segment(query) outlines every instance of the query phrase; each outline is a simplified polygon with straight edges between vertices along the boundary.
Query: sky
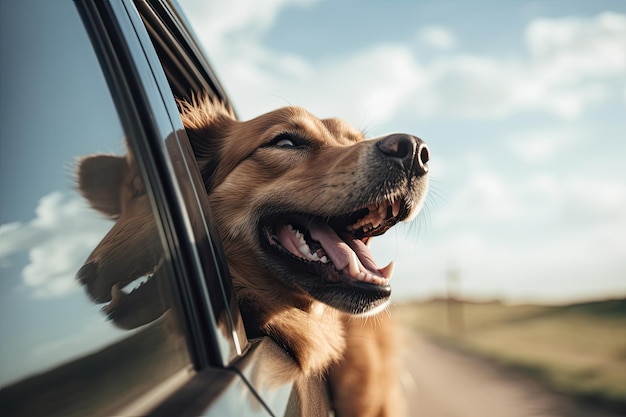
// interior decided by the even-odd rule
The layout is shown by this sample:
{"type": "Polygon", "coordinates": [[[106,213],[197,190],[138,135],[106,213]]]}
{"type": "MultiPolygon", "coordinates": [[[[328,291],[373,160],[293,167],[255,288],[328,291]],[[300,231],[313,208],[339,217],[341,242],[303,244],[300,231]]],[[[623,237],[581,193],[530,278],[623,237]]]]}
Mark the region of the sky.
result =
{"type": "MultiPolygon", "coordinates": [[[[396,262],[392,293],[397,301],[446,295],[448,277],[459,276],[452,289],[467,297],[524,302],[565,302],[626,295],[626,144],[626,5],[623,1],[471,2],[257,0],[237,1],[180,0],[212,64],[243,120],[288,104],[304,106],[320,117],[341,117],[373,137],[400,131],[422,137],[431,148],[431,189],[423,211],[413,223],[396,227],[373,242],[372,249],[379,265],[396,262]]],[[[0,57],[0,91],[0,184],[0,334],[11,334],[11,344],[0,344],[0,384],[87,353],[128,335],[110,324],[85,295],[74,275],[112,224],[91,210],[75,190],[74,166],[76,157],[96,153],[124,153],[123,130],[98,62],[72,2],[40,3],[36,9],[28,1],[0,2],[0,57]],[[32,148],[47,156],[32,163],[32,148]],[[37,113],[37,120],[10,117],[37,113]],[[74,88],[81,99],[70,98],[74,88]]]]}
{"type": "Polygon", "coordinates": [[[366,132],[370,138],[393,132],[411,133],[427,141],[431,152],[431,188],[424,210],[413,224],[397,227],[371,243],[379,266],[395,259],[397,267],[392,283],[396,300],[444,296],[449,289],[466,297],[524,302],[565,302],[626,295],[626,80],[626,3],[619,1],[379,1],[252,0],[238,1],[179,0],[241,120],[287,105],[301,105],[320,117],[340,117],[366,132]]]}

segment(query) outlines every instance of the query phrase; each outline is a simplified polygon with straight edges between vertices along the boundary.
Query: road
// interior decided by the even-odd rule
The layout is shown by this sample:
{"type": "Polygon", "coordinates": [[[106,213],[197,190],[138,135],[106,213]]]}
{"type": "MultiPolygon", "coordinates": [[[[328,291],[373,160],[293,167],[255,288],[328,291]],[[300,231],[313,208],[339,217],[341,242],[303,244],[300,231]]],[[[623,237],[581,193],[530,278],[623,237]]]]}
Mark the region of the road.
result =
{"type": "Polygon", "coordinates": [[[626,417],[623,415],[599,410],[580,404],[568,397],[547,390],[545,386],[529,377],[447,348],[442,347],[420,336],[412,336],[408,354],[411,372],[407,372],[403,381],[409,392],[409,416],[414,417],[626,417]]]}

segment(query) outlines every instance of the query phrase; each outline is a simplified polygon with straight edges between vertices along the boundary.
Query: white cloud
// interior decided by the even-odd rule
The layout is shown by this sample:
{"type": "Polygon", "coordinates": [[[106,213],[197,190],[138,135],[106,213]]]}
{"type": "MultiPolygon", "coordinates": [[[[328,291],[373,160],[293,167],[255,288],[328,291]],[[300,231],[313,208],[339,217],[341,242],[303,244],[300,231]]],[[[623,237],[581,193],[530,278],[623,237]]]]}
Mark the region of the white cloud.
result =
{"type": "Polygon", "coordinates": [[[617,234],[626,234],[626,185],[618,179],[602,180],[585,176],[572,176],[558,181],[553,181],[554,188],[550,191],[560,199],[559,212],[560,218],[569,225],[587,228],[589,224],[599,227],[610,228],[617,234]]]}
{"type": "Polygon", "coordinates": [[[545,63],[550,70],[544,72],[552,81],[561,82],[575,82],[587,77],[603,77],[616,75],[623,75],[626,70],[626,55],[623,50],[626,43],[626,16],[613,12],[604,12],[591,19],[583,18],[539,19],[532,21],[528,26],[525,32],[526,42],[533,59],[545,63]]]}
{"type": "Polygon", "coordinates": [[[60,192],[53,192],[41,198],[36,209],[36,217],[27,223],[16,222],[0,225],[0,262],[15,254],[28,251],[28,264],[22,268],[22,283],[38,297],[59,297],[76,290],[80,287],[74,278],[76,273],[87,257],[111,226],[111,222],[102,218],[86,205],[82,199],[76,195],[66,195],[60,192]]]}
{"type": "Polygon", "coordinates": [[[456,38],[452,32],[447,28],[439,26],[429,26],[419,30],[417,36],[418,41],[437,49],[446,50],[454,48],[457,42],[456,38]]]}
{"type": "Polygon", "coordinates": [[[556,230],[558,224],[566,224],[574,230],[582,230],[591,224],[601,228],[612,225],[616,228],[626,228],[626,186],[623,178],[607,178],[601,173],[580,171],[576,164],[561,171],[528,169],[523,175],[505,174],[495,169],[487,159],[474,152],[451,161],[445,161],[444,165],[450,167],[445,179],[447,185],[445,203],[440,204],[433,220],[435,226],[456,229],[471,225],[477,229],[488,225],[508,229],[519,227],[524,228],[532,224],[549,224],[551,230],[556,230]]]}
{"type": "Polygon", "coordinates": [[[438,209],[434,220],[419,237],[412,233],[392,232],[373,240],[372,249],[380,266],[396,259],[396,268],[393,283],[396,298],[435,295],[445,295],[447,270],[455,268],[461,271],[461,287],[465,295],[477,297],[503,297],[513,301],[538,300],[557,302],[594,297],[620,296],[626,293],[626,283],[623,279],[626,263],[622,252],[626,244],[626,188],[618,182],[580,177],[561,178],[550,173],[518,180],[496,177],[495,172],[486,169],[459,185],[464,191],[454,194],[453,200],[438,209]],[[487,192],[475,187],[478,179],[485,180],[487,192]]]}
{"type": "Polygon", "coordinates": [[[515,56],[504,58],[462,54],[444,56],[434,61],[429,67],[435,73],[439,83],[434,88],[438,89],[451,115],[472,118],[503,118],[519,112],[536,111],[550,113],[566,119],[577,117],[588,107],[614,96],[623,86],[626,67],[626,15],[608,12],[592,18],[539,19],[529,23],[524,34],[529,56],[515,56]]]}
{"type": "Polygon", "coordinates": [[[210,2],[211,13],[202,14],[196,3],[183,2],[192,7],[190,17],[213,59],[219,74],[244,118],[249,118],[278,106],[296,104],[342,117],[355,124],[366,120],[376,124],[386,123],[399,109],[419,118],[436,118],[502,119],[521,112],[547,113],[566,119],[576,118],[589,107],[614,97],[621,98],[626,69],[626,15],[607,12],[592,18],[567,18],[539,19],[528,23],[524,36],[527,53],[498,57],[454,51],[457,40],[448,28],[437,26],[424,27],[417,33],[417,39],[439,49],[447,49],[446,54],[423,62],[418,59],[410,43],[380,44],[338,56],[330,56],[311,62],[302,56],[272,51],[258,41],[269,28],[282,8],[311,3],[282,0],[268,0],[266,7],[251,1],[248,8],[220,2],[219,8],[210,2]]]}
{"type": "Polygon", "coordinates": [[[237,41],[240,37],[249,38],[257,37],[271,27],[279,12],[287,6],[296,5],[304,6],[312,3],[312,0],[240,0],[234,2],[215,0],[184,0],[184,4],[187,16],[196,25],[196,31],[201,41],[212,51],[230,47],[229,43],[237,41]]]}
{"type": "Polygon", "coordinates": [[[532,300],[563,301],[593,297],[618,296],[626,293],[626,283],[623,279],[626,262],[622,252],[626,244],[626,186],[622,178],[604,178],[600,172],[583,172],[574,166],[567,172],[531,170],[525,175],[505,174],[494,169],[495,162],[473,153],[444,162],[448,170],[442,185],[446,186],[445,199],[432,214],[432,220],[420,231],[419,238],[410,227],[408,233],[396,232],[374,239],[371,247],[380,266],[396,259],[396,273],[393,281],[396,297],[400,299],[413,296],[444,295],[446,270],[457,267],[462,273],[461,285],[465,294],[477,297],[503,297],[516,301],[532,300]]]}
{"type": "Polygon", "coordinates": [[[379,45],[348,57],[344,60],[330,63],[320,68],[314,68],[310,76],[301,77],[299,84],[311,89],[302,100],[304,105],[316,114],[326,117],[339,115],[357,125],[364,120],[389,120],[410,97],[413,91],[427,84],[428,77],[415,60],[409,49],[393,45],[379,45]]]}
{"type": "Polygon", "coordinates": [[[561,153],[581,140],[580,132],[561,129],[541,129],[537,130],[515,131],[508,135],[505,139],[511,151],[522,161],[532,163],[545,163],[552,162],[561,153]]]}

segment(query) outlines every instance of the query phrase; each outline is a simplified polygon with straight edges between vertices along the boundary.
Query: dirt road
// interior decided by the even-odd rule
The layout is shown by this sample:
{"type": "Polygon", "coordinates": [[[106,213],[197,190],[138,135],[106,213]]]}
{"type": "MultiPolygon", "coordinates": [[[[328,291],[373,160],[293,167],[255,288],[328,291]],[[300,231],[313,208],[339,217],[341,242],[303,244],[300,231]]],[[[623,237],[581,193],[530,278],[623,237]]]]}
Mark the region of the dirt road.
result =
{"type": "Polygon", "coordinates": [[[486,362],[440,346],[422,337],[412,336],[412,349],[409,355],[411,374],[407,373],[404,383],[410,390],[409,416],[420,417],[624,417],[624,415],[599,410],[580,404],[569,398],[549,391],[540,383],[531,378],[486,362]]]}

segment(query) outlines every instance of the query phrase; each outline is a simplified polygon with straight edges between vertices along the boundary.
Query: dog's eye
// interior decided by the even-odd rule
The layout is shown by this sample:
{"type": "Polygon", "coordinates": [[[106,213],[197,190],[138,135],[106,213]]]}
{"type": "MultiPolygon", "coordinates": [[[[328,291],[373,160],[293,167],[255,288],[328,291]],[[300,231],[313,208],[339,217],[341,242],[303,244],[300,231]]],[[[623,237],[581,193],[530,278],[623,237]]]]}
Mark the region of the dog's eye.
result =
{"type": "Polygon", "coordinates": [[[293,141],[289,139],[281,139],[275,143],[275,146],[282,147],[294,147],[295,145],[293,141]]]}
{"type": "Polygon", "coordinates": [[[282,133],[274,138],[268,143],[263,146],[270,146],[284,148],[295,148],[303,146],[303,140],[291,134],[287,133],[282,133]]]}

